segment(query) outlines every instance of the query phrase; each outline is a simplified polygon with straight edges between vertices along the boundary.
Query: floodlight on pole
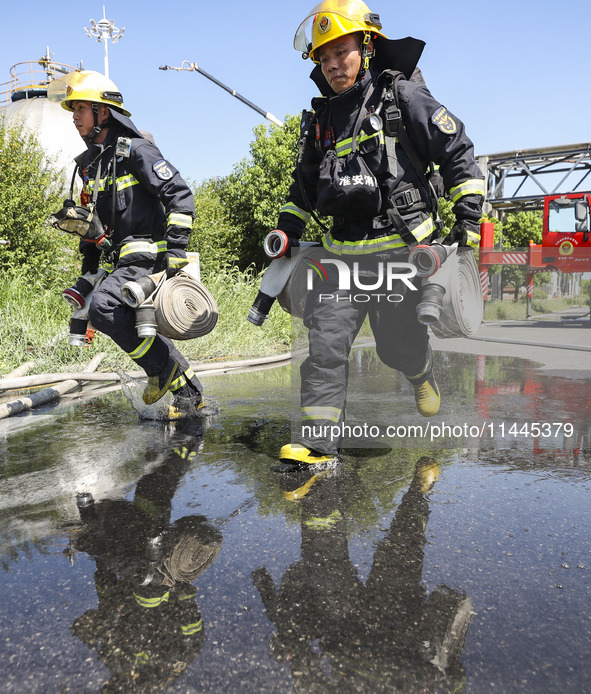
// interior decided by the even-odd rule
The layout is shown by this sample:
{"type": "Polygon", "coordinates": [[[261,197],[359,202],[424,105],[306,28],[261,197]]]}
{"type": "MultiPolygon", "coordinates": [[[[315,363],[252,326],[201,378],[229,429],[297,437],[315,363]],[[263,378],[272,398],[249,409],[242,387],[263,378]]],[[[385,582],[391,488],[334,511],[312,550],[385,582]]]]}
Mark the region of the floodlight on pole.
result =
{"type": "Polygon", "coordinates": [[[90,19],[90,28],[85,27],[86,35],[90,38],[96,38],[99,43],[104,43],[105,56],[104,57],[104,75],[109,78],[108,45],[109,40],[115,43],[124,35],[125,27],[120,29],[114,25],[114,20],[106,20],[105,6],[103,6],[103,18],[97,22],[93,19],[90,19]]]}

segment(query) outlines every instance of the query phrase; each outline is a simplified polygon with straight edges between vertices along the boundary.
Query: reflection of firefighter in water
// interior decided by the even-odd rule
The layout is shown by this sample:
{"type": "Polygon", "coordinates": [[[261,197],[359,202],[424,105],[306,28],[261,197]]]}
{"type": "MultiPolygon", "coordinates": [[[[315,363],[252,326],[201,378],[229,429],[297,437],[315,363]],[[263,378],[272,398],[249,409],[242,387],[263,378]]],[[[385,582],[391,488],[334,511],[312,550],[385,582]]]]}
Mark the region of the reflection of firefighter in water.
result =
{"type": "Polygon", "coordinates": [[[170,451],[162,463],[138,482],[133,500],[107,500],[95,503],[90,494],[80,494],[77,500],[84,527],[75,542],[75,550],[86,552],[96,561],[95,581],[99,602],[98,609],[91,609],[75,620],[71,628],[72,633],[98,653],[111,672],[111,676],[104,686],[104,692],[156,692],[166,688],[200,652],[204,639],[203,622],[195,600],[197,591],[191,583],[215,560],[221,545],[221,534],[200,515],[187,516],[170,524],[172,499],[202,440],[190,438],[170,451]]]}
{"type": "Polygon", "coordinates": [[[253,574],[253,580],[261,596],[268,617],[278,631],[270,643],[275,659],[289,661],[296,691],[317,692],[330,690],[351,691],[460,691],[466,676],[459,660],[472,614],[471,601],[464,595],[441,585],[429,595],[422,581],[423,553],[429,509],[427,495],[438,475],[438,465],[430,458],[421,458],[417,464],[415,475],[396,512],[386,536],[377,544],[369,577],[363,584],[350,560],[338,473],[324,473],[326,478],[313,480],[308,471],[299,472],[310,479],[296,481],[284,496],[301,502],[301,559],[288,568],[277,590],[266,568],[259,568],[253,574]]]}

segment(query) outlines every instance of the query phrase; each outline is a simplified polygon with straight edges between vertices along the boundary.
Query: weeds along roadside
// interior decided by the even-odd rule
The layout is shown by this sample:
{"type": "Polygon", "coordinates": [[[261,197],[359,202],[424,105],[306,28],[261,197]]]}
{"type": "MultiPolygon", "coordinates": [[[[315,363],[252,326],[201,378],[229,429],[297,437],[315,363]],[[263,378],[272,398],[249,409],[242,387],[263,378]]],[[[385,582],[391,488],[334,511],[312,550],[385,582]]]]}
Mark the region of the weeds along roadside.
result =
{"type": "MultiPolygon", "coordinates": [[[[61,297],[61,289],[57,287],[47,288],[25,276],[12,273],[0,277],[0,375],[5,375],[26,361],[35,361],[35,372],[42,373],[76,370],[99,352],[106,352],[99,371],[111,371],[118,368],[125,370],[136,370],[138,366],[108,338],[97,332],[91,344],[83,348],[68,346],[69,321],[73,311],[61,297]]],[[[205,285],[215,298],[219,309],[219,318],[215,330],[205,337],[177,343],[184,355],[191,361],[202,362],[275,355],[290,350],[291,326],[290,316],[276,304],[262,327],[252,325],[245,319],[257,293],[261,277],[255,273],[230,269],[202,279],[205,285]]]]}
{"type": "MultiPolygon", "coordinates": [[[[525,320],[527,313],[527,305],[525,297],[515,301],[510,299],[490,301],[485,303],[484,321],[503,320],[525,320]]],[[[582,295],[577,298],[565,298],[565,297],[549,299],[534,298],[532,302],[531,311],[532,315],[542,317],[551,313],[564,311],[574,307],[586,307],[585,296],[582,295]]]]}
{"type": "MultiPolygon", "coordinates": [[[[42,282],[13,272],[0,276],[0,375],[5,375],[26,361],[34,361],[36,373],[77,370],[99,352],[106,353],[100,367],[100,371],[111,371],[115,369],[134,370],[138,366],[104,335],[97,333],[92,343],[84,348],[68,346],[68,324],[73,311],[61,297],[61,287],[44,287],[42,282]]],[[[237,269],[229,269],[203,278],[204,284],[215,297],[219,310],[219,320],[213,332],[201,338],[179,342],[179,347],[188,359],[196,362],[219,361],[273,355],[288,351],[291,345],[291,318],[276,303],[262,327],[254,326],[245,319],[256,296],[261,276],[251,271],[242,272],[237,269]]],[[[485,306],[485,320],[524,320],[526,315],[525,300],[488,302],[485,306]]],[[[539,315],[565,310],[578,302],[563,298],[547,300],[538,299],[533,302],[533,315],[539,315]]],[[[366,324],[360,334],[371,335],[366,324]]]]}

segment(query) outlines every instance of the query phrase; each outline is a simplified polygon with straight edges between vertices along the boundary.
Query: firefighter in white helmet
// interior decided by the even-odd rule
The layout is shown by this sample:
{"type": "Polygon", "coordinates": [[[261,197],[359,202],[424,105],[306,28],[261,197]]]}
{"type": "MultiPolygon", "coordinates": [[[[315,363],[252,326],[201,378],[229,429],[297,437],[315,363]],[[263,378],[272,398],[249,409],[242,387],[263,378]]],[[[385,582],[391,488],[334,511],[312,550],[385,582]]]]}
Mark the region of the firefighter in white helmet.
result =
{"type": "MultiPolygon", "coordinates": [[[[416,66],[425,44],[413,38],[389,40],[382,31],[381,19],[359,0],[325,0],[312,9],[297,31],[293,46],[316,64],[310,76],[323,95],[312,100],[312,111],[303,112],[299,157],[286,203],[281,210],[276,228],[288,236],[287,250],[296,245],[312,215],[333,218],[323,240],[324,256],[336,258],[358,268],[367,287],[376,279],[378,264],[407,261],[409,249],[418,243],[430,243],[443,227],[437,215],[438,181],[453,202],[456,223],[445,242],[466,246],[477,246],[485,180],[474,159],[473,144],[466,135],[463,123],[430,94],[416,66]],[[437,177],[427,174],[438,169],[437,177]]],[[[310,354],[301,367],[301,433],[281,449],[280,458],[290,464],[328,463],[338,455],[341,438],[337,433],[344,420],[349,348],[365,319],[369,315],[379,357],[387,365],[402,372],[413,388],[417,411],[426,418],[435,415],[440,407],[440,393],[433,372],[433,360],[426,326],[418,322],[416,310],[421,294],[419,281],[415,278],[412,285],[398,279],[390,295],[400,297],[400,301],[357,301],[351,290],[341,289],[334,264],[327,264],[322,288],[308,295],[303,320],[309,332],[310,354]]]]}
{"type": "Polygon", "coordinates": [[[172,391],[176,401],[171,411],[172,416],[193,412],[203,404],[202,386],[186,360],[172,342],[160,334],[139,338],[135,326],[135,312],[122,301],[121,286],[129,281],[165,269],[172,274],[187,263],[186,251],[195,211],[192,192],[175,167],[165,159],[153,142],[141,133],[130,119],[117,86],[102,74],[92,71],[73,72],[51,83],[48,91],[50,99],[61,102],[63,108],[73,113],[73,123],[88,147],[76,160],[76,172],[82,179],[81,207],[96,210],[102,226],[101,234],[85,235],[79,243],[83,255],[82,274],[97,271],[101,256],[115,268],[93,295],[89,310],[89,320],[93,327],[112,338],[148,375],[148,383],[142,395],[147,405],[158,401],[168,390],[172,391]]]}

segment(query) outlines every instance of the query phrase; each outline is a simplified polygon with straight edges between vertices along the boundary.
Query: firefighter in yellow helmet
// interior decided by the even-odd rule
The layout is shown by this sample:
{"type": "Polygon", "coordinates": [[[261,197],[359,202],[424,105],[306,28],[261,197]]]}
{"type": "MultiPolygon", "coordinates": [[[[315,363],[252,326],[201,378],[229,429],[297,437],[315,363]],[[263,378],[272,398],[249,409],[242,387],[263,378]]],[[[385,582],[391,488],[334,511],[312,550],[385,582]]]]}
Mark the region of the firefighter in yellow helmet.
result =
{"type": "Polygon", "coordinates": [[[326,228],[320,258],[335,258],[324,266],[325,278],[308,296],[303,319],[309,333],[310,352],[301,369],[301,429],[280,452],[280,460],[295,464],[326,463],[335,459],[339,452],[346,400],[348,357],[354,339],[367,315],[373,331],[378,355],[386,365],[402,372],[413,388],[417,411],[425,418],[438,414],[441,396],[433,371],[433,360],[426,326],[418,320],[417,309],[422,293],[419,279],[396,279],[392,286],[375,284],[386,263],[407,263],[411,247],[435,241],[443,227],[438,216],[438,199],[444,191],[453,202],[457,222],[443,243],[477,247],[485,183],[462,122],[428,92],[417,64],[425,44],[411,37],[390,41],[382,31],[380,17],[359,0],[325,0],[312,9],[295,34],[294,47],[316,64],[310,76],[323,96],[312,99],[312,110],[303,113],[298,161],[286,203],[281,210],[276,229],[286,235],[283,247],[291,254],[311,217],[331,217],[331,225],[326,228]],[[372,292],[341,286],[336,260],[346,263],[372,292]]]}
{"type": "Polygon", "coordinates": [[[108,498],[95,501],[91,493],[77,494],[77,502],[81,523],[72,537],[74,551],[85,552],[97,566],[94,576],[98,605],[76,618],[70,628],[72,633],[90,648],[95,650],[111,675],[100,692],[161,692],[182,675],[185,669],[200,653],[204,642],[205,626],[197,602],[197,589],[192,583],[209,568],[219,554],[222,542],[222,534],[202,515],[189,515],[170,522],[174,496],[203,445],[202,437],[177,433],[167,454],[162,450],[161,462],[137,482],[132,498],[108,498]]]}
{"type": "Polygon", "coordinates": [[[187,263],[185,249],[188,243],[195,211],[192,192],[175,167],[165,159],[155,144],[137,129],[123,103],[122,95],[113,81],[94,70],[71,73],[50,83],[47,96],[73,114],[73,123],[88,148],[76,160],[76,172],[83,181],[80,206],[75,206],[72,190],[64,208],[92,212],[96,226],[87,234],[83,225],[69,225],[63,214],[57,213],[52,218],[55,227],[81,235],[80,250],[83,256],[82,275],[97,273],[101,257],[115,268],[92,295],[89,310],[89,320],[93,327],[110,337],[146,372],[149,380],[142,397],[147,404],[156,403],[169,389],[175,398],[170,413],[173,418],[194,413],[203,404],[202,387],[188,363],[170,339],[158,334],[146,337],[137,336],[135,311],[122,300],[121,287],[127,282],[166,269],[170,275],[187,263]]]}
{"type": "MultiPolygon", "coordinates": [[[[338,38],[359,32],[385,37],[381,32],[382,27],[379,15],[371,12],[365,3],[358,0],[341,1],[337,0],[324,0],[315,7],[300,26],[294,40],[294,47],[306,57],[310,57],[315,63],[319,63],[318,51],[323,46],[338,38]]],[[[362,67],[367,69],[368,63],[362,67]]]]}

